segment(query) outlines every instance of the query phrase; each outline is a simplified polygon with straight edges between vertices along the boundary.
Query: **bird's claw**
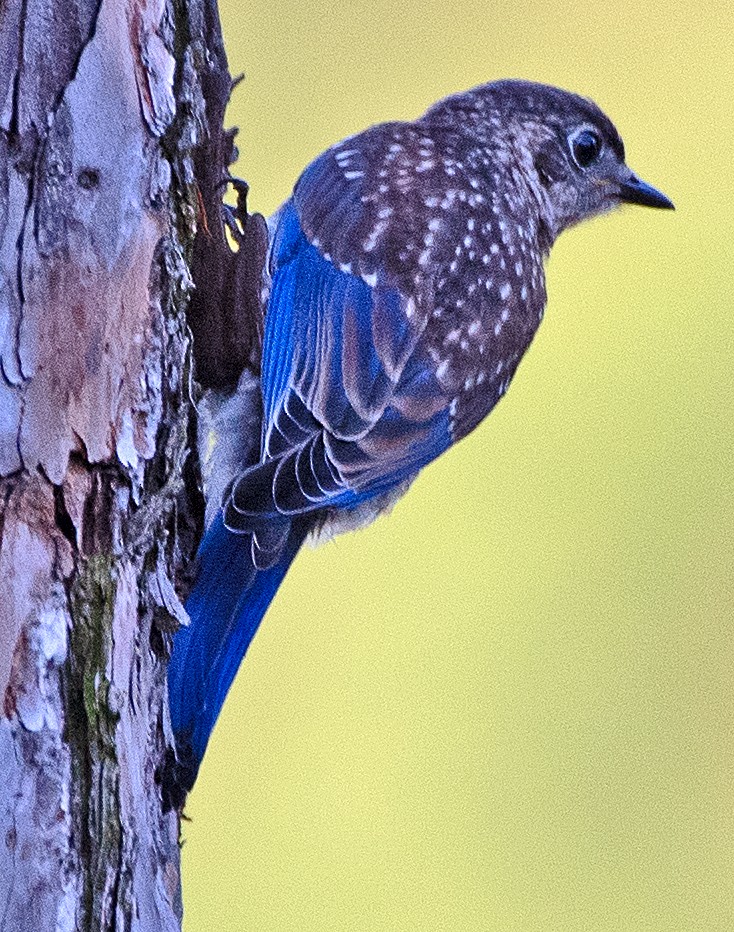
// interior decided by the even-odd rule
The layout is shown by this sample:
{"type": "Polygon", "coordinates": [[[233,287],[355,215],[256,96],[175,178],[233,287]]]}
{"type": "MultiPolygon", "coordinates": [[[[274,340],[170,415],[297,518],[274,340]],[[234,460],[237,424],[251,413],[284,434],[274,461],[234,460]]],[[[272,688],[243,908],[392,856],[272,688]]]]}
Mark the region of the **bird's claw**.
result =
{"type": "Polygon", "coordinates": [[[247,198],[249,191],[249,184],[243,179],[227,173],[222,179],[220,184],[223,188],[231,184],[237,195],[236,205],[223,204],[223,221],[238,244],[241,245],[242,239],[249,217],[247,206],[247,198]]]}

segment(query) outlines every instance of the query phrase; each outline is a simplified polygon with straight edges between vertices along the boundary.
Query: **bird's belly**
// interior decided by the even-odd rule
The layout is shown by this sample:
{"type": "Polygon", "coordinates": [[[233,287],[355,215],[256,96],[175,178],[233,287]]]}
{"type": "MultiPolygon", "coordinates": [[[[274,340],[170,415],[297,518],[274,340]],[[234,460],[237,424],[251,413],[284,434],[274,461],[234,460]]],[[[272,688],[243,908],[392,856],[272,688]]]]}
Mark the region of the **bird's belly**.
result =
{"type": "Polygon", "coordinates": [[[325,515],[322,521],[312,530],[305,543],[313,547],[319,546],[342,533],[359,529],[365,527],[374,521],[379,516],[390,512],[396,503],[407,491],[416,476],[412,476],[393,488],[372,498],[352,509],[330,509],[325,515]]]}

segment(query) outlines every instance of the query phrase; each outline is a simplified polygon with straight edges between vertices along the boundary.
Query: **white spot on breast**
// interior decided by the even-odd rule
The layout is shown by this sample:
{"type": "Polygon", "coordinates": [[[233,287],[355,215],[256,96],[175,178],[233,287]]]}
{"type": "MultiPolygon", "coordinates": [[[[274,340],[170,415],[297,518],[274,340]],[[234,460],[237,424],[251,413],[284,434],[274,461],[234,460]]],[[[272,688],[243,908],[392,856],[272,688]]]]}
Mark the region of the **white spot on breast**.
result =
{"type": "Polygon", "coordinates": [[[523,301],[527,300],[528,296],[528,291],[527,287],[523,284],[521,291],[521,298],[523,301]]]}
{"type": "Polygon", "coordinates": [[[377,283],[377,274],[374,272],[370,273],[363,273],[361,276],[362,279],[369,287],[374,288],[377,283]]]}
{"type": "Polygon", "coordinates": [[[496,243],[492,243],[490,247],[490,253],[496,256],[499,252],[499,245],[496,243]]]}
{"type": "Polygon", "coordinates": [[[353,170],[355,171],[348,171],[344,172],[344,177],[348,180],[352,180],[364,177],[364,171],[353,170]]]}
{"type": "Polygon", "coordinates": [[[436,369],[436,375],[437,379],[442,380],[446,375],[448,371],[449,365],[448,360],[444,360],[436,369]]]}
{"type": "Polygon", "coordinates": [[[522,262],[517,260],[514,267],[516,275],[519,277],[522,275],[523,269],[522,262]]]}
{"type": "Polygon", "coordinates": [[[512,289],[509,283],[504,283],[500,289],[500,298],[504,301],[508,299],[511,295],[512,289]]]}
{"type": "Polygon", "coordinates": [[[479,331],[482,323],[478,320],[474,320],[469,326],[467,331],[470,336],[476,335],[479,331]]]}
{"type": "Polygon", "coordinates": [[[352,269],[352,267],[351,263],[343,263],[339,265],[340,270],[344,273],[351,273],[352,269]]]}
{"type": "Polygon", "coordinates": [[[510,314],[509,310],[506,308],[502,310],[501,317],[502,322],[506,322],[509,318],[510,314]]]}

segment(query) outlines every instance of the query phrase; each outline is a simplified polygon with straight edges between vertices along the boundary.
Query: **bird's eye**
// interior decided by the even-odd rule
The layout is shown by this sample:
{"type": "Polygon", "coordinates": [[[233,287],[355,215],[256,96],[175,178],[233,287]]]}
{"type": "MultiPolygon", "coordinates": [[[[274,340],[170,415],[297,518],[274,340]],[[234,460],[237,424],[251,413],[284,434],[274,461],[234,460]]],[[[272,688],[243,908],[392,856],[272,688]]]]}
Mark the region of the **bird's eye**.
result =
{"type": "Polygon", "coordinates": [[[577,165],[581,168],[586,168],[596,161],[600,156],[602,148],[602,141],[598,134],[590,130],[582,130],[571,138],[570,144],[572,155],[577,165]]]}

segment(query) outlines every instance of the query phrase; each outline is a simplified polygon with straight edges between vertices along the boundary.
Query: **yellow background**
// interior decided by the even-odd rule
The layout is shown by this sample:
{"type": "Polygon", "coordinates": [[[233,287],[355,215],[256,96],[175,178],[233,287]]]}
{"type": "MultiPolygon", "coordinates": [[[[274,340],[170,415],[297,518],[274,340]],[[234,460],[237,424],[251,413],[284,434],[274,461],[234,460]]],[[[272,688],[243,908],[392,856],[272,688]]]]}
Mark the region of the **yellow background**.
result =
{"type": "Polygon", "coordinates": [[[644,930],[734,930],[734,821],[732,651],[734,248],[734,16],[731,3],[487,2],[223,2],[222,11],[231,70],[247,72],[228,117],[242,127],[240,172],[252,183],[252,207],[269,213],[285,198],[302,167],[329,144],[376,121],[417,116],[438,97],[490,79],[514,75],[557,84],[594,97],[620,127],[632,167],[676,201],[675,215],[632,207],[564,235],[550,259],[548,314],[504,402],[473,435],[427,470],[392,515],[366,531],[300,556],[256,638],[217,729],[190,804],[183,860],[187,932],[218,930],[592,932],[644,930]]]}

